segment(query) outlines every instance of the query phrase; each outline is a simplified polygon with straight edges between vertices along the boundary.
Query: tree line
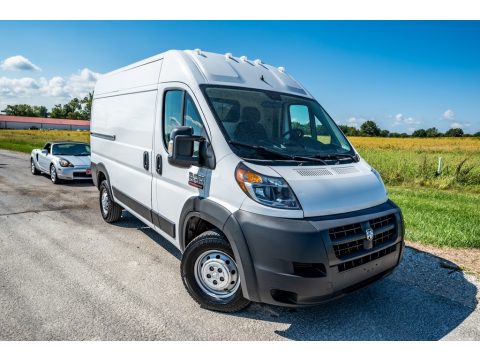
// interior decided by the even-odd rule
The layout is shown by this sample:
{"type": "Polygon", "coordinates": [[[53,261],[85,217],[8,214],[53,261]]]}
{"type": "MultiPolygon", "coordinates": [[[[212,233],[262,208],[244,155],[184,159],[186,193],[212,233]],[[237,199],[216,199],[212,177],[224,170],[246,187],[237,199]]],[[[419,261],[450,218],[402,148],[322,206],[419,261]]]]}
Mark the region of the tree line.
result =
{"type": "Polygon", "coordinates": [[[6,114],[4,115],[34,117],[45,117],[66,119],[85,120],[90,120],[91,116],[91,110],[93,97],[93,93],[90,93],[82,99],[74,98],[64,105],[60,104],[54,105],[50,111],[44,106],[34,106],[26,104],[8,105],[1,111],[6,114]]]}
{"type": "Polygon", "coordinates": [[[368,120],[361,124],[360,129],[345,125],[339,125],[340,129],[348,136],[395,137],[418,137],[422,138],[431,137],[440,137],[444,136],[449,137],[456,137],[471,136],[480,137],[480,132],[473,134],[465,134],[461,128],[452,128],[444,133],[440,132],[437,128],[434,127],[426,129],[420,129],[416,130],[410,135],[406,133],[389,132],[388,130],[382,129],[372,120],[368,120]]]}

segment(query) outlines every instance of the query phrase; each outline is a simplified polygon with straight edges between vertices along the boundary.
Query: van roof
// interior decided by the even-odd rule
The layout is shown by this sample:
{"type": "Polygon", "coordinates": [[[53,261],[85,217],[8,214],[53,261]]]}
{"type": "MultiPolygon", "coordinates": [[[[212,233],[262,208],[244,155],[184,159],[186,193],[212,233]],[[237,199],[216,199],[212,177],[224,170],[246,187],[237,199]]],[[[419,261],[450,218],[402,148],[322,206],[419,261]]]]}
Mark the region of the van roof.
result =
{"type": "Polygon", "coordinates": [[[235,86],[261,89],[293,94],[308,97],[312,97],[305,88],[281,67],[276,67],[263,63],[260,59],[252,60],[244,56],[236,57],[229,53],[225,54],[206,52],[197,49],[195,50],[171,50],[145,59],[106,74],[99,79],[95,91],[96,95],[117,91],[125,90],[129,87],[141,87],[171,81],[183,82],[190,86],[204,84],[235,86]],[[121,83],[129,83],[128,78],[132,79],[132,84],[127,87],[121,83]],[[132,77],[126,75],[131,72],[132,77]]]}

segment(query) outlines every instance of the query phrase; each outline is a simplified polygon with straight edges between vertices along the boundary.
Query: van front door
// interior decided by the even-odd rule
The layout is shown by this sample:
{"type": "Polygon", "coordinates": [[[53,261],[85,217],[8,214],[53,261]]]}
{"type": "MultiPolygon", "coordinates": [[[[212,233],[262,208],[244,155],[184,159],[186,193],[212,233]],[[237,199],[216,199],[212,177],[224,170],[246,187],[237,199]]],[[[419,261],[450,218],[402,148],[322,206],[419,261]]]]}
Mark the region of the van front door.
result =
{"type": "Polygon", "coordinates": [[[200,109],[192,92],[184,84],[176,83],[168,83],[159,85],[156,130],[155,128],[154,161],[154,183],[152,196],[154,204],[153,215],[153,221],[157,228],[169,240],[178,247],[178,223],[183,206],[190,197],[197,196],[206,197],[206,182],[210,177],[210,170],[193,166],[189,168],[181,168],[168,164],[168,144],[171,132],[176,126],[191,126],[195,135],[207,136],[200,109]]]}

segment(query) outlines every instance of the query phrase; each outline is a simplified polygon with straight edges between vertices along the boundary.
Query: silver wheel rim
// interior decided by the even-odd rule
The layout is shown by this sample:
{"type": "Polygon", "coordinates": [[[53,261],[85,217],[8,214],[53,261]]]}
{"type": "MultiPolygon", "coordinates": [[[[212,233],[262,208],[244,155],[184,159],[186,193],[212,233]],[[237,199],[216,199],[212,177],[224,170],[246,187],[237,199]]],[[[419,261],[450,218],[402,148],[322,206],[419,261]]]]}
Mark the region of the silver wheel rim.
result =
{"type": "Polygon", "coordinates": [[[102,210],[103,214],[107,215],[109,208],[109,204],[110,202],[108,194],[106,190],[105,189],[102,191],[101,198],[101,202],[102,210]]]}
{"type": "Polygon", "coordinates": [[[222,251],[216,250],[210,250],[201,254],[197,259],[195,263],[195,278],[197,283],[204,293],[212,297],[219,299],[224,299],[233,295],[238,289],[240,285],[240,281],[236,264],[232,257],[222,251]]]}
{"type": "Polygon", "coordinates": [[[55,182],[56,180],[56,171],[54,166],[51,166],[51,178],[52,182],[55,182]]]}
{"type": "Polygon", "coordinates": [[[35,171],[35,167],[34,162],[35,161],[31,160],[31,172],[34,173],[35,171]]]}

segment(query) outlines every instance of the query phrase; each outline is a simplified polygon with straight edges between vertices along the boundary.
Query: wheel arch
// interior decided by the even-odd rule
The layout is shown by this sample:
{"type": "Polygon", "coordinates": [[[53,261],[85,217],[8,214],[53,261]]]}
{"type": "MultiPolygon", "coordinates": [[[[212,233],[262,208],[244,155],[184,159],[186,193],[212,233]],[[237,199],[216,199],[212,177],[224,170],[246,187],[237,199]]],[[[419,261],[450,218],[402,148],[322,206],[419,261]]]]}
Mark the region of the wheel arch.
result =
{"type": "Polygon", "coordinates": [[[215,228],[222,232],[232,248],[238,266],[242,286],[242,290],[244,297],[255,302],[259,300],[255,270],[250,252],[246,241],[244,235],[238,222],[230,211],[221,205],[211,200],[198,197],[192,197],[186,201],[182,210],[179,223],[179,243],[182,253],[190,241],[193,240],[188,228],[193,220],[201,225],[206,226],[207,230],[215,228]]]}
{"type": "Polygon", "coordinates": [[[108,172],[104,164],[102,163],[98,163],[98,164],[91,162],[92,178],[92,180],[95,186],[99,189],[102,181],[106,179],[110,185],[110,181],[108,172]]]}

